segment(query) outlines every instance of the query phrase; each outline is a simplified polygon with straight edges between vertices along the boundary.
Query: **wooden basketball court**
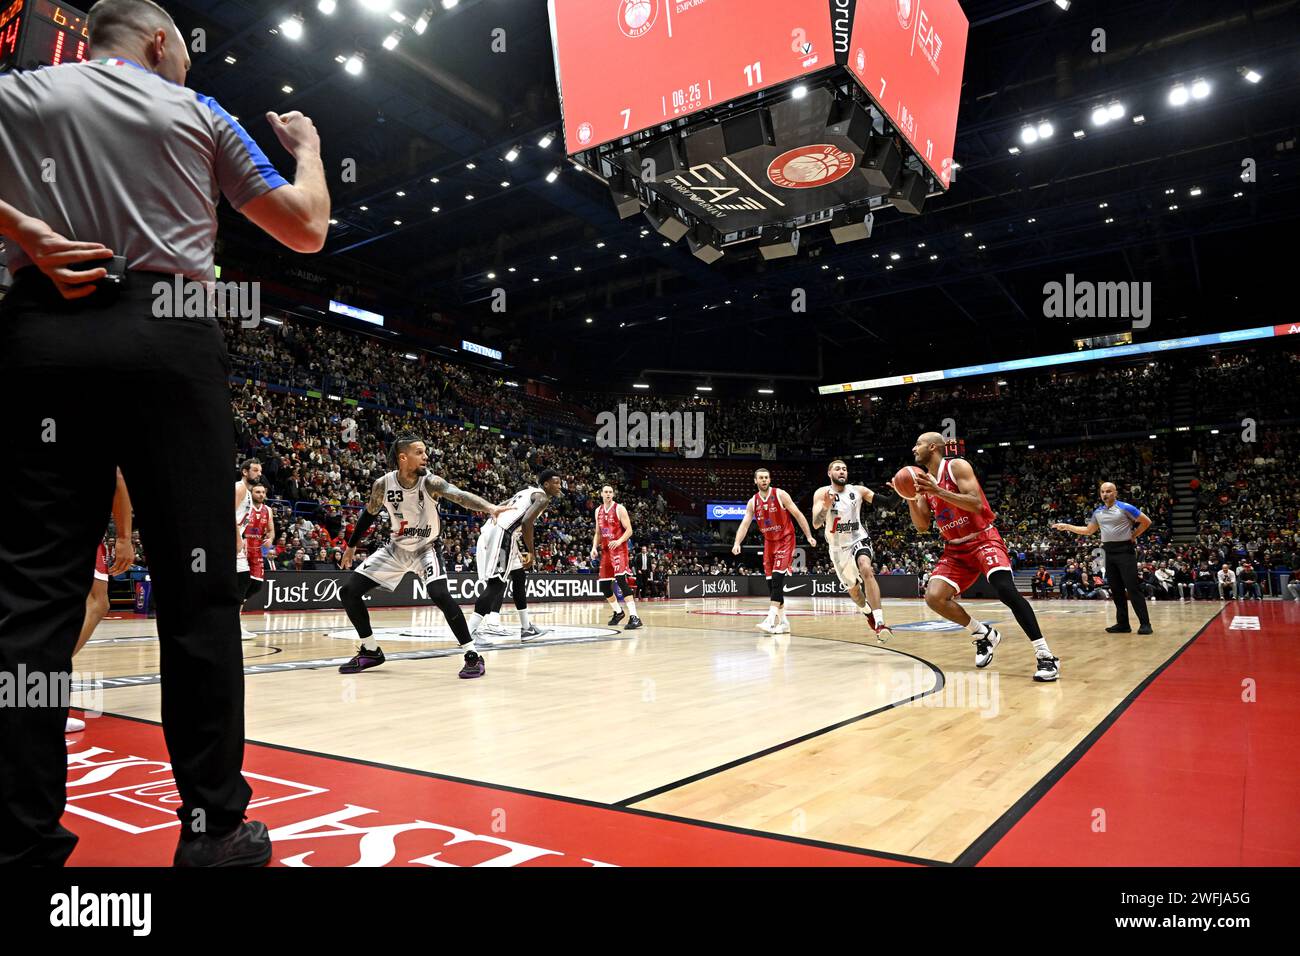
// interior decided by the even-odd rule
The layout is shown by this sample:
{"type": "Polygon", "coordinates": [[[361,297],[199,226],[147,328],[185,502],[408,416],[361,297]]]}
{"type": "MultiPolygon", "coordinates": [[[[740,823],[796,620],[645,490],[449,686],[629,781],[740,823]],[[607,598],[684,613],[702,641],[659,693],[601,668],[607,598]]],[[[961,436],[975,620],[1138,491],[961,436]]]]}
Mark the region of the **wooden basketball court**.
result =
{"type": "MultiPolygon", "coordinates": [[[[388,663],[354,677],[336,671],[354,651],[354,636],[342,612],[245,615],[258,640],[245,642],[248,739],[272,768],[278,753],[329,757],[331,790],[347,805],[375,803],[375,784],[359,779],[374,767],[552,800],[529,805],[529,820],[564,805],[614,809],[599,825],[614,836],[647,817],[772,838],[744,860],[757,863],[777,841],[854,852],[859,862],[976,863],[991,853],[1007,863],[1096,863],[1119,851],[1115,863],[1249,863],[1253,841],[1276,862],[1300,863],[1300,837],[1288,797],[1281,804],[1264,779],[1279,770],[1249,765],[1266,750],[1295,771],[1300,605],[1276,603],[1163,602],[1150,605],[1155,636],[1105,634],[1114,612],[1109,602],[1046,600],[1034,604],[1046,637],[1062,663],[1059,683],[1034,683],[1032,649],[1004,605],[971,601],[972,613],[997,625],[1005,637],[990,667],[977,671],[970,637],[930,612],[921,600],[886,602],[893,639],[879,645],[847,599],[792,599],[787,605],[793,634],[772,637],[756,629],[766,600],[727,598],[641,603],[642,630],[605,628],[605,604],[539,604],[530,609],[533,622],[553,631],[527,646],[509,636],[487,652],[485,678],[459,681],[460,654],[436,609],[376,609],[371,615],[388,663]],[[1169,842],[1169,819],[1186,802],[1223,811],[1231,832],[1201,833],[1200,843],[1169,842]],[[1071,803],[1033,832],[1037,816],[1097,759],[1110,760],[1071,803]],[[1279,678],[1247,702],[1242,688],[1250,676],[1279,678]],[[1105,756],[1106,748],[1131,737],[1139,749],[1105,756]],[[1156,699],[1162,701],[1148,724],[1129,726],[1156,699]],[[1246,763],[1234,752],[1233,729],[1239,727],[1246,763]],[[1205,745],[1219,755],[1210,767],[1199,764],[1205,745]],[[1245,616],[1256,629],[1234,630],[1233,619],[1245,616]]],[[[151,620],[107,620],[75,663],[77,671],[103,674],[98,706],[108,715],[156,723],[159,717],[158,649],[151,620]]],[[[107,716],[70,739],[69,755],[95,747],[118,753],[117,721],[107,716]]],[[[113,861],[94,821],[75,821],[83,842],[72,862],[113,861]]],[[[300,849],[277,841],[277,860],[300,849]]],[[[447,807],[419,806],[422,821],[447,807]]],[[[475,832],[504,832],[482,819],[475,832]]]]}

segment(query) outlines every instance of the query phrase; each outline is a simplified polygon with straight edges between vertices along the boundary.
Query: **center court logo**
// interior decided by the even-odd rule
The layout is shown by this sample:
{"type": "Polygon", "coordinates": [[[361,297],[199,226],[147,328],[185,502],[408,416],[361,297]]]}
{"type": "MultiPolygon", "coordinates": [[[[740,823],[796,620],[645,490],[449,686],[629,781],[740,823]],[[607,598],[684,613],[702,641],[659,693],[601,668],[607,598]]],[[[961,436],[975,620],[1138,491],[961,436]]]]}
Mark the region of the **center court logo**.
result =
{"type": "Polygon", "coordinates": [[[855,162],[853,155],[831,144],[814,144],[788,150],[777,157],[768,165],[767,176],[772,183],[783,188],[808,188],[828,185],[844,177],[854,168],[855,162]]]}
{"type": "Polygon", "coordinates": [[[912,0],[897,0],[896,5],[896,14],[901,27],[905,29],[910,28],[915,5],[912,0]]]}
{"type": "Polygon", "coordinates": [[[657,18],[659,0],[618,0],[617,22],[624,35],[630,38],[637,38],[647,33],[653,26],[657,18]]]}

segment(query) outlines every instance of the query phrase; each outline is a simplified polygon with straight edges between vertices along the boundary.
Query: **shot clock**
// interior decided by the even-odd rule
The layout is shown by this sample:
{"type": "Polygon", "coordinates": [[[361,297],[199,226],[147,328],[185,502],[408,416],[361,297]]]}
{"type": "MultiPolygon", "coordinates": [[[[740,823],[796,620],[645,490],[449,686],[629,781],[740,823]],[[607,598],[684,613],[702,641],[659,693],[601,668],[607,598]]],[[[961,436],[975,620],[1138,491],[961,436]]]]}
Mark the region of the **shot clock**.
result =
{"type": "Polygon", "coordinates": [[[87,59],[89,45],[87,13],[52,0],[0,0],[0,72],[31,69],[87,59]]]}

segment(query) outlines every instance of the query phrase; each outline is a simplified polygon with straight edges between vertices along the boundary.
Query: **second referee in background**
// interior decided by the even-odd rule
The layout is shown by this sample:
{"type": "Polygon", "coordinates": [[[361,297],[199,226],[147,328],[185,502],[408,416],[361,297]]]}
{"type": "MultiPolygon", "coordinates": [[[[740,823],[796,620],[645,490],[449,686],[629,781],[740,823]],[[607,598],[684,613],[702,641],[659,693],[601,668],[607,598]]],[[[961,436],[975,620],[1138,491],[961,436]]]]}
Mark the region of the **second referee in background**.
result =
{"type": "Polygon", "coordinates": [[[1086,527],[1060,523],[1051,524],[1052,529],[1090,536],[1100,529],[1105,558],[1105,575],[1116,607],[1117,623],[1105,629],[1109,633],[1132,633],[1126,600],[1131,600],[1140,624],[1138,634],[1153,634],[1145,601],[1139,582],[1135,542],[1151,525],[1151,519],[1130,503],[1118,501],[1116,484],[1105,482],[1100,485],[1102,505],[1093,512],[1092,519],[1086,527]]]}

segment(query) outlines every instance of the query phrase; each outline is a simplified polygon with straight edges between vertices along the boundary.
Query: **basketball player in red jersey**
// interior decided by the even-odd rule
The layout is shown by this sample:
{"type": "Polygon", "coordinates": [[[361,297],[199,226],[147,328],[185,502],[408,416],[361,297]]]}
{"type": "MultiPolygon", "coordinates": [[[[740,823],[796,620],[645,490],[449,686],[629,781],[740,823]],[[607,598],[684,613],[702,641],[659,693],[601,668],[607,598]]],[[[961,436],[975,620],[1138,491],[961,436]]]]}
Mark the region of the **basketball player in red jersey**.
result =
{"type": "Polygon", "coordinates": [[[733,555],[741,554],[741,545],[753,520],[757,519],[764,543],[764,573],[769,589],[769,610],[766,618],[755,626],[769,633],[790,633],[790,628],[784,610],[784,579],[789,570],[796,543],[794,522],[798,523],[811,548],[816,546],[815,539],[805,517],[785,491],[771,486],[770,472],[765,468],[758,468],[753,476],[758,492],[747,502],[745,514],[737,530],[732,550],[733,555]]]}
{"type": "Polygon", "coordinates": [[[258,484],[249,491],[253,503],[242,518],[242,540],[247,553],[249,579],[241,605],[241,614],[244,604],[264,587],[265,565],[262,543],[275,540],[275,525],[271,509],[266,504],[266,486],[258,484]]]}
{"type": "Polygon", "coordinates": [[[911,519],[918,531],[927,531],[933,522],[945,541],[944,552],[933,570],[924,597],[929,608],[968,630],[974,638],[977,668],[988,666],[1002,637],[995,627],[974,621],[955,599],[983,574],[996,591],[999,600],[1010,609],[1034,647],[1037,659],[1034,681],[1056,681],[1059,676],[1059,659],[1054,657],[1041,632],[1034,611],[1015,586],[1008,551],[994,523],[996,516],[990,507],[970,464],[962,458],[945,458],[945,438],[937,432],[922,433],[913,449],[915,461],[925,472],[915,476],[916,497],[908,502],[911,519]]]}
{"type": "Polygon", "coordinates": [[[591,555],[592,560],[600,559],[598,583],[613,612],[607,626],[616,626],[625,615],[614,595],[614,581],[618,581],[629,616],[625,630],[641,628],[643,624],[637,615],[633,583],[629,574],[629,557],[627,543],[632,534],[632,527],[626,507],[614,501],[614,489],[608,484],[601,489],[602,502],[596,509],[596,518],[591,555]]]}
{"type": "MultiPolygon", "coordinates": [[[[109,610],[108,585],[109,576],[122,573],[132,565],[135,555],[132,540],[132,509],[125,481],[119,468],[116,478],[116,487],[112,505],[112,516],[115,529],[114,559],[112,565],[108,564],[106,548],[102,539],[97,549],[93,582],[87,597],[83,625],[73,652],[74,656],[83,648],[109,610]]],[[[65,732],[75,733],[85,730],[84,720],[68,716],[65,732]]]]}

